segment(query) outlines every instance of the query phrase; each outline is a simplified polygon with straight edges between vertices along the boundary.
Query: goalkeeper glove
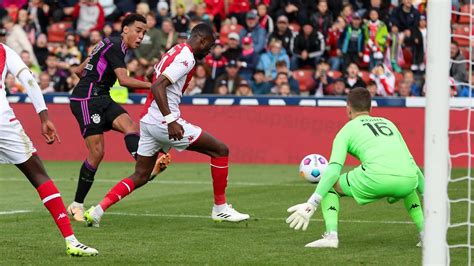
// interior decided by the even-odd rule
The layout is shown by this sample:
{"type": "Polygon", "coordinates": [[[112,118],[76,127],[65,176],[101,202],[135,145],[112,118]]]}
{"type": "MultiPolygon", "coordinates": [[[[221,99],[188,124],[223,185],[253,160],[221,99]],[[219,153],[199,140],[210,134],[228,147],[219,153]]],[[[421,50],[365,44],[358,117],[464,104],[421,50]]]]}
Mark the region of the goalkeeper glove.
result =
{"type": "Polygon", "coordinates": [[[305,232],[309,224],[310,219],[314,213],[317,208],[317,205],[313,205],[312,203],[305,202],[307,203],[298,204],[288,208],[287,212],[292,213],[286,220],[286,223],[289,224],[289,228],[293,228],[296,230],[302,229],[305,232]]]}

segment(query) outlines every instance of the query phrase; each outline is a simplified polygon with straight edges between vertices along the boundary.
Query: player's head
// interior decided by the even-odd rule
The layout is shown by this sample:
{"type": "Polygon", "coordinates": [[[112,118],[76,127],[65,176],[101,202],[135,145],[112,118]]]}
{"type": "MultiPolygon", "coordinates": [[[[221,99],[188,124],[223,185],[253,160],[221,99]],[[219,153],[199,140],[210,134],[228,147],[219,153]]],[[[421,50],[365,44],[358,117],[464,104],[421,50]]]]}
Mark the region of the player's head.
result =
{"type": "Polygon", "coordinates": [[[369,91],[367,89],[359,87],[354,89],[350,91],[347,97],[347,113],[350,119],[354,118],[358,115],[362,113],[369,113],[371,109],[371,95],[369,91]]]}
{"type": "Polygon", "coordinates": [[[211,49],[215,43],[215,38],[214,33],[211,27],[204,23],[200,23],[193,28],[191,32],[190,37],[188,41],[189,45],[193,48],[194,57],[199,60],[203,59],[209,53],[211,49]]]}
{"type": "Polygon", "coordinates": [[[123,19],[121,27],[123,40],[126,44],[128,48],[134,49],[140,46],[147,28],[146,24],[147,22],[146,18],[139,14],[133,13],[128,15],[123,19]]]}

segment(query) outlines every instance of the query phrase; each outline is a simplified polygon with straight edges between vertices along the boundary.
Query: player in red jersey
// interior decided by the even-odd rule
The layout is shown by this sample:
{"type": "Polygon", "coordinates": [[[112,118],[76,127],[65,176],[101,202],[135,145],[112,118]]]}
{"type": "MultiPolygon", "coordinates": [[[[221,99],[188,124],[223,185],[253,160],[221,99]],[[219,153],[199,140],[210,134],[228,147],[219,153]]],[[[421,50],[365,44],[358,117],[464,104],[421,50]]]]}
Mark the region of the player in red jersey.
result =
{"type": "Polygon", "coordinates": [[[140,139],[135,172],[115,185],[98,205],[85,212],[84,217],[88,225],[98,227],[102,216],[109,207],[125,197],[135,189],[140,187],[147,183],[159,151],[169,151],[172,147],[179,151],[186,150],[194,151],[211,156],[211,172],[213,181],[214,199],[211,218],[216,221],[222,221],[237,222],[249,219],[249,215],[240,213],[227,204],[225,193],[228,173],[228,157],[229,151],[226,145],[198,127],[191,124],[180,117],[179,104],[183,93],[192,77],[196,61],[205,58],[216,41],[211,27],[206,24],[202,23],[195,26],[192,30],[189,38],[186,43],[176,45],[166,53],[155,67],[155,80],[151,88],[155,101],[151,102],[147,112],[140,122],[140,139]]]}
{"type": "Polygon", "coordinates": [[[48,113],[41,90],[35,80],[27,66],[24,64],[19,55],[6,45],[0,43],[0,158],[0,163],[10,163],[15,165],[26,177],[36,189],[43,203],[52,216],[56,224],[66,241],[66,251],[68,255],[81,256],[94,256],[98,254],[98,251],[82,244],[76,239],[70,222],[67,216],[65,207],[60,194],[54,183],[49,177],[30,139],[25,133],[21,124],[17,119],[7,100],[4,81],[8,71],[18,79],[25,88],[41,120],[41,133],[45,137],[48,144],[53,144],[59,138],[54,125],[49,118],[48,113]]]}

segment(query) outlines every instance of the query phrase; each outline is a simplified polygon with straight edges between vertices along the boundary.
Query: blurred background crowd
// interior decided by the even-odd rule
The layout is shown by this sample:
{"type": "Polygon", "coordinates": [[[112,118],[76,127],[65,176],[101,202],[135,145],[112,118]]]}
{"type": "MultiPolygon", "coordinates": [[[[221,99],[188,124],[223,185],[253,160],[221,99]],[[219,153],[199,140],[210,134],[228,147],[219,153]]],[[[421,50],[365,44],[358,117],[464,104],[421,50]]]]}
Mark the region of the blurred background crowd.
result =
{"type": "MultiPolygon", "coordinates": [[[[78,81],[78,77],[72,73],[98,42],[110,36],[119,36],[121,21],[127,13],[136,12],[146,17],[148,30],[139,48],[128,52],[126,59],[129,75],[144,81],[146,71],[159,61],[161,55],[177,43],[185,42],[192,27],[201,22],[212,24],[219,39],[211,53],[199,64],[185,94],[210,94],[246,96],[257,95],[275,95],[286,96],[299,95],[330,96],[345,95],[352,89],[360,86],[368,88],[374,96],[393,97],[423,96],[426,90],[425,81],[427,33],[426,0],[202,0],[153,0],[143,1],[89,0],[2,0],[0,6],[0,40],[16,51],[33,72],[44,93],[69,92],[78,81]]],[[[470,69],[466,59],[470,59],[471,52],[468,37],[471,33],[469,16],[453,15],[453,32],[460,36],[452,39],[451,52],[450,84],[445,84],[453,97],[469,96],[470,69]]],[[[4,81],[9,94],[22,93],[23,89],[12,75],[8,75],[4,81]]],[[[459,0],[453,0],[453,9],[471,13],[471,7],[459,0]]],[[[147,89],[131,90],[122,87],[130,93],[148,93],[147,89]]]]}

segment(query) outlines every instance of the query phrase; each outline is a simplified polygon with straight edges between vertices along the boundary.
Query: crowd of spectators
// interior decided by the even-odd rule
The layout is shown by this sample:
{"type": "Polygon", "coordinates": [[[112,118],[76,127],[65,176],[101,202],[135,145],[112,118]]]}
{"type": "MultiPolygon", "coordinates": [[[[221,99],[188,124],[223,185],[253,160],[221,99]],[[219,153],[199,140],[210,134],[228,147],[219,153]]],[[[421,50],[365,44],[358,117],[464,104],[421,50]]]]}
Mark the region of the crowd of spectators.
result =
{"type": "MultiPolygon", "coordinates": [[[[211,24],[219,38],[211,52],[203,61],[198,63],[186,94],[209,94],[249,96],[254,95],[312,95],[316,96],[345,95],[352,89],[358,87],[367,87],[374,96],[423,96],[425,91],[426,45],[427,27],[426,0],[181,0],[168,2],[163,0],[133,1],[101,0],[3,0],[0,5],[0,16],[1,20],[0,41],[14,49],[31,69],[44,93],[71,91],[79,79],[73,71],[89,53],[98,42],[107,37],[119,36],[121,19],[128,13],[135,12],[146,17],[148,30],[139,48],[129,52],[126,58],[129,75],[144,81],[146,72],[158,62],[161,55],[177,43],[185,42],[192,27],[202,22],[211,24]]],[[[468,74],[465,59],[458,43],[453,41],[451,47],[451,57],[454,61],[451,66],[451,96],[465,96],[469,95],[468,74]]],[[[14,76],[8,75],[5,82],[8,93],[23,93],[23,88],[15,80],[14,76]]],[[[145,88],[128,92],[147,93],[145,88]]]]}

